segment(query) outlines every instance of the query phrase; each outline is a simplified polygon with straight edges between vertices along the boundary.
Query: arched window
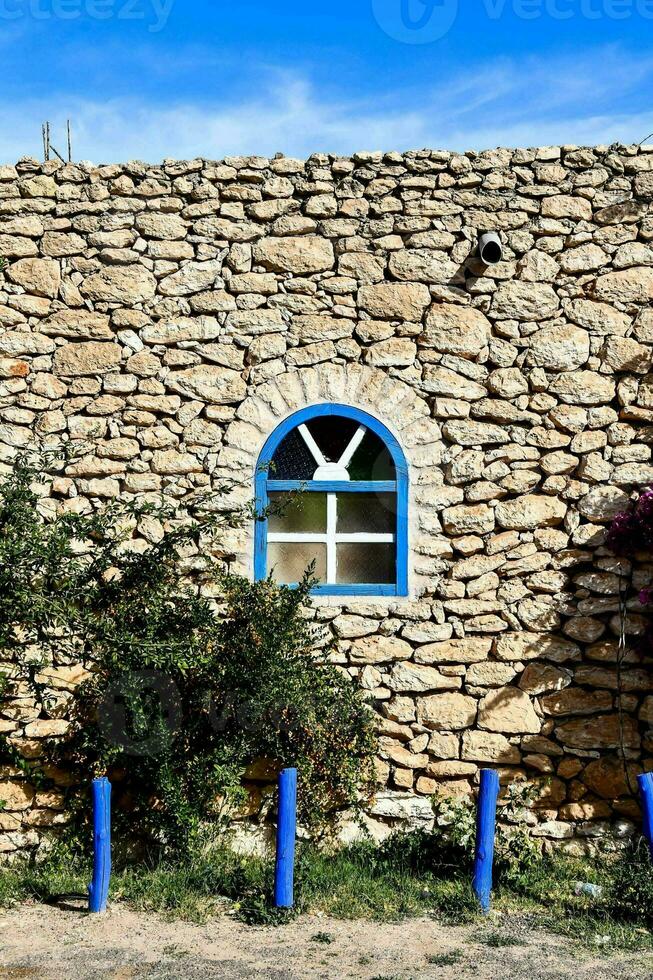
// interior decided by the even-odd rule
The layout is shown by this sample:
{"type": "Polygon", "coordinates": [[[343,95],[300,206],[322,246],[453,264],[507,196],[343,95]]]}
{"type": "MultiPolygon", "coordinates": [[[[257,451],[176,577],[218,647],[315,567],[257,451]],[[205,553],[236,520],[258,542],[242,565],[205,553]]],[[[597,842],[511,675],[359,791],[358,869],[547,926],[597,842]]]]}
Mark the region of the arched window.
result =
{"type": "Polygon", "coordinates": [[[255,540],[255,576],[258,581],[271,574],[276,581],[296,585],[310,563],[315,561],[316,592],[331,595],[407,595],[408,472],[405,458],[397,439],[376,419],[359,409],[337,404],[322,404],[301,410],[283,422],[268,439],[260,455],[256,479],[257,522],[255,540]]]}

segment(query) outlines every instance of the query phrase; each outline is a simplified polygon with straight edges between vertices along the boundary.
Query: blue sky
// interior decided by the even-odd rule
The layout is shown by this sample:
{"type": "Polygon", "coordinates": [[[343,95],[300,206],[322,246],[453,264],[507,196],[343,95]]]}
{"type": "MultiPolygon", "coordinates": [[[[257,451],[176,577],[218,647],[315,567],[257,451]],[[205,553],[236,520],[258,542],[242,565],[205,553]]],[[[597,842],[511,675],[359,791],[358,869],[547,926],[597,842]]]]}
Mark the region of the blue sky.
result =
{"type": "Polygon", "coordinates": [[[460,150],[555,143],[641,142],[653,129],[653,0],[315,0],[301,3],[295,0],[103,0],[0,0],[0,55],[4,69],[0,113],[0,160],[7,162],[25,154],[40,155],[40,124],[49,117],[57,145],[67,115],[73,119],[75,157],[102,163],[135,158],[156,162],[164,157],[221,156],[239,153],[306,155],[313,151],[348,153],[358,149],[407,149],[427,146],[460,150]]]}

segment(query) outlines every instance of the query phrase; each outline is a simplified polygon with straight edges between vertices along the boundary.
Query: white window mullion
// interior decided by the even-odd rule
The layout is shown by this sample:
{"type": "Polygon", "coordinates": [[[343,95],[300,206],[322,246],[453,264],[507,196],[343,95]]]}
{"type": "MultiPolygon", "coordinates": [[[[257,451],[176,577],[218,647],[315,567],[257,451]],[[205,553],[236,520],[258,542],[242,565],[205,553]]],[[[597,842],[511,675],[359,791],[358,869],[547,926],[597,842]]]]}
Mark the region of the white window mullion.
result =
{"type": "Polygon", "coordinates": [[[361,426],[357,430],[338,462],[340,466],[347,468],[352,460],[353,456],[365,435],[367,431],[365,427],[361,426]]]}
{"type": "Polygon", "coordinates": [[[337,529],[337,498],[336,494],[327,494],[327,532],[326,536],[327,552],[327,584],[336,584],[337,578],[336,527],[337,529]]]}
{"type": "Polygon", "coordinates": [[[326,465],[326,461],[322,453],[306,425],[302,424],[297,428],[312,455],[318,467],[326,465]]]}

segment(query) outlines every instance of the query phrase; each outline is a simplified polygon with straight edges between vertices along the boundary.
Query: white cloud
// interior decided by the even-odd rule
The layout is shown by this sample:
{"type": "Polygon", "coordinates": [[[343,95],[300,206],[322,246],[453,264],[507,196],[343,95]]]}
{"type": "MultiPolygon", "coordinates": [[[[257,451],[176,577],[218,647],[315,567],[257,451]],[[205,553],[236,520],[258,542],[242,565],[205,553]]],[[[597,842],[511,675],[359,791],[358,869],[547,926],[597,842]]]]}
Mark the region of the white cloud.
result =
{"type": "Polygon", "coordinates": [[[512,60],[506,59],[466,69],[429,88],[380,91],[375,98],[335,98],[322,95],[307,79],[276,68],[261,72],[260,96],[229,100],[221,104],[181,101],[168,105],[132,98],[98,102],[60,94],[44,100],[5,103],[0,112],[0,158],[8,162],[28,153],[40,155],[40,122],[49,115],[53,128],[53,143],[62,142],[66,116],[74,120],[74,156],[103,163],[137,158],[155,162],[167,157],[221,157],[232,154],[272,154],[277,151],[302,156],[315,152],[349,153],[358,149],[406,149],[426,146],[458,150],[560,143],[584,144],[641,141],[653,128],[653,112],[644,106],[653,75],[653,57],[630,57],[614,46],[578,57],[512,60]]]}

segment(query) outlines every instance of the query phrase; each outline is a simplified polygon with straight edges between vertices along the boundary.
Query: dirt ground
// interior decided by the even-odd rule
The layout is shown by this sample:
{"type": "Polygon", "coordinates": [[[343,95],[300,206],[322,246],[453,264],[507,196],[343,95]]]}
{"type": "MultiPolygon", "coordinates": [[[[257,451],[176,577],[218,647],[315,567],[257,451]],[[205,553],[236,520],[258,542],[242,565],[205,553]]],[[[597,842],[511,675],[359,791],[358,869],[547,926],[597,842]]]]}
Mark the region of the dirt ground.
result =
{"type": "Polygon", "coordinates": [[[305,917],[280,928],[251,928],[224,916],[202,926],[134,912],[118,904],[105,914],[91,916],[81,911],[36,905],[15,909],[0,916],[0,977],[69,980],[91,980],[95,978],[170,980],[204,978],[227,980],[290,980],[350,978],[357,980],[456,980],[467,977],[477,980],[604,980],[652,980],[653,957],[641,955],[605,957],[579,952],[577,948],[556,936],[530,930],[526,921],[517,919],[458,928],[445,926],[424,918],[391,925],[330,920],[322,917],[305,917]]]}

